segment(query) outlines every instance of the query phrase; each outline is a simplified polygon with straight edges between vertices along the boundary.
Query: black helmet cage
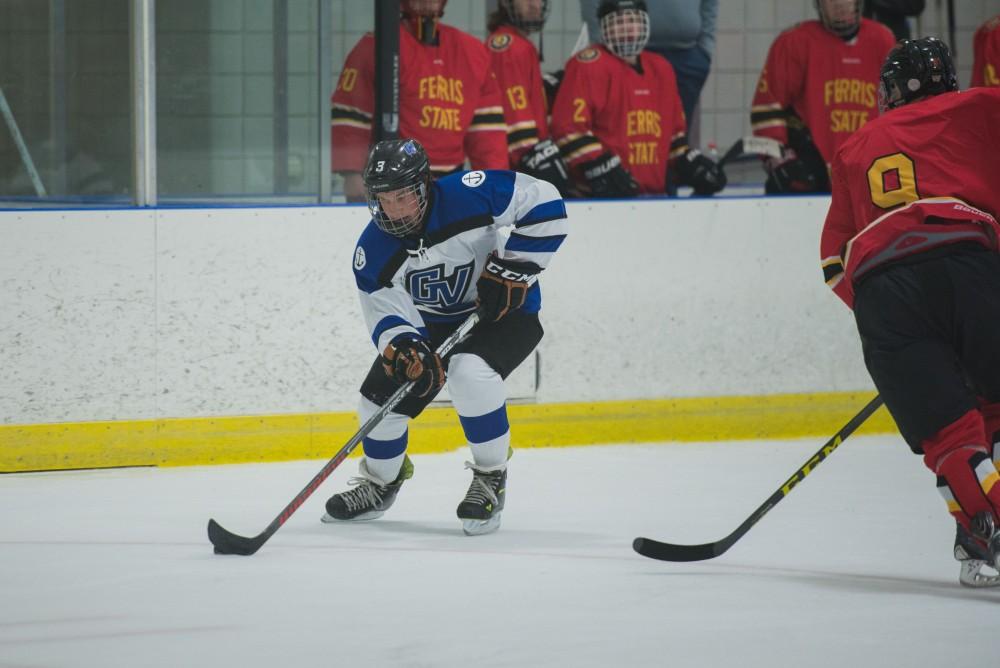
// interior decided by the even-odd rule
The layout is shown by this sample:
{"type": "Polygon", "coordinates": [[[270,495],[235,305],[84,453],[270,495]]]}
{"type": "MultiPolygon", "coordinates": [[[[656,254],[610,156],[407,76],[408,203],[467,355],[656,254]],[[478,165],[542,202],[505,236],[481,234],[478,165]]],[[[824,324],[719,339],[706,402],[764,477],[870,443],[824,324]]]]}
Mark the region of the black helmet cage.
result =
{"type": "Polygon", "coordinates": [[[636,57],[645,47],[650,37],[650,22],[645,0],[602,0],[597,13],[601,30],[602,41],[611,52],[622,58],[636,57]],[[629,24],[637,19],[641,27],[635,34],[629,24]]]}
{"type": "Polygon", "coordinates": [[[958,90],[959,86],[953,61],[947,45],[941,40],[931,37],[920,38],[920,39],[900,41],[889,53],[880,71],[879,97],[879,108],[881,112],[901,106],[921,97],[958,90]]]}
{"type": "Polygon", "coordinates": [[[377,226],[390,235],[402,237],[418,232],[423,223],[429,202],[430,172],[429,160],[422,146],[417,141],[410,139],[380,141],[371,149],[363,176],[366,189],[368,208],[377,226]],[[392,218],[383,210],[378,195],[403,190],[402,197],[408,191],[414,194],[418,203],[417,211],[413,214],[402,218],[392,218]]]}
{"type": "Polygon", "coordinates": [[[542,30],[548,17],[550,9],[550,5],[549,0],[541,0],[541,6],[538,18],[529,18],[516,9],[516,0],[500,0],[500,6],[506,14],[511,24],[525,33],[529,33],[538,32],[542,30]]]}

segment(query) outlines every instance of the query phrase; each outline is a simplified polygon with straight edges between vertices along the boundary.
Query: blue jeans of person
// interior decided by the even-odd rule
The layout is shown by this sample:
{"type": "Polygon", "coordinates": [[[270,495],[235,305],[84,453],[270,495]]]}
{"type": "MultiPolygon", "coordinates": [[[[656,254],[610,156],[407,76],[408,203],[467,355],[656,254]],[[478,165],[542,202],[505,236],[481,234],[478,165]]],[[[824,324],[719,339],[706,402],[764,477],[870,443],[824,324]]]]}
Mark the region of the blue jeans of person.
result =
{"type": "Polygon", "coordinates": [[[668,49],[650,48],[650,50],[663,56],[670,62],[676,74],[677,85],[689,131],[691,125],[693,114],[710,69],[711,61],[711,56],[699,47],[695,46],[687,49],[668,49]]]}
{"type": "MultiPolygon", "coordinates": [[[[691,136],[693,114],[709,72],[711,63],[711,56],[700,47],[696,46],[686,49],[676,49],[648,48],[652,51],[666,58],[674,69],[679,93],[685,117],[689,143],[694,142],[697,138],[691,136]]],[[[677,197],[677,185],[676,174],[668,173],[666,188],[666,195],[673,197],[677,197]]]]}

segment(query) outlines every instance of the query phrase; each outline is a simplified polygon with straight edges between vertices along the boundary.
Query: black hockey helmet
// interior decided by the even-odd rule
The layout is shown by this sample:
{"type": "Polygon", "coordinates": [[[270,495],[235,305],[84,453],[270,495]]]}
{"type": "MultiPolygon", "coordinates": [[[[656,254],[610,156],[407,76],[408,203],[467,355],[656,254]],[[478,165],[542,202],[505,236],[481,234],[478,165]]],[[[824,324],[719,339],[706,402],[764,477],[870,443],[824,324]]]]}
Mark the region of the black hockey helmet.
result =
{"type": "Polygon", "coordinates": [[[398,139],[378,142],[370,151],[363,175],[363,179],[367,193],[367,203],[373,219],[378,227],[392,236],[402,237],[412,234],[420,229],[427,213],[431,177],[429,159],[420,143],[412,139],[398,139]],[[392,217],[384,211],[379,195],[396,192],[396,198],[406,199],[412,196],[416,204],[412,213],[401,217],[392,217]]]}
{"type": "Polygon", "coordinates": [[[820,19],[826,29],[845,40],[850,40],[859,32],[861,21],[861,13],[860,0],[815,0],[815,5],[820,19]]]}
{"type": "Polygon", "coordinates": [[[642,0],[602,0],[598,7],[597,14],[600,24],[602,41],[611,52],[622,58],[636,57],[645,47],[650,37],[650,22],[646,2],[642,0]],[[632,24],[637,21],[640,28],[636,31],[632,24]]]}
{"type": "Polygon", "coordinates": [[[400,7],[402,15],[408,18],[418,17],[439,19],[443,16],[444,10],[447,0],[400,0],[400,7]]]}
{"type": "Polygon", "coordinates": [[[923,97],[959,90],[955,67],[948,46],[942,41],[932,36],[910,40],[903,40],[897,43],[889,53],[881,68],[879,91],[879,107],[881,112],[898,107],[923,97]]]}
{"type": "Polygon", "coordinates": [[[437,44],[437,25],[443,14],[447,0],[400,0],[400,9],[402,17],[412,23],[417,40],[424,44],[437,44]]]}
{"type": "Polygon", "coordinates": [[[648,12],[647,3],[643,0],[601,0],[597,10],[597,15],[600,20],[610,13],[617,11],[622,11],[630,9],[638,11],[648,12]]]}
{"type": "Polygon", "coordinates": [[[518,0],[499,0],[499,5],[507,17],[509,23],[525,33],[539,32],[543,28],[549,14],[550,6],[549,0],[526,0],[538,6],[529,13],[518,7],[518,0]]]}

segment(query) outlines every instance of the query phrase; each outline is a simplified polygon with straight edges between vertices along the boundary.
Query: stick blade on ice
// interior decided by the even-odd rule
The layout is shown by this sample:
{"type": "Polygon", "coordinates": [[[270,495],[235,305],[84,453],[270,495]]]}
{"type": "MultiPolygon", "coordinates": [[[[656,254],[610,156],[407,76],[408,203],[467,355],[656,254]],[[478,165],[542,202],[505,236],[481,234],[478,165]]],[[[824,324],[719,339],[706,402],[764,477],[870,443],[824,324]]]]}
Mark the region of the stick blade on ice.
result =
{"type": "Polygon", "coordinates": [[[681,545],[661,542],[649,538],[639,537],[633,541],[633,550],[643,556],[659,560],[678,562],[687,562],[708,560],[720,555],[725,551],[718,543],[710,543],[695,545],[681,545]]]}
{"type": "Polygon", "coordinates": [[[208,536],[213,546],[216,554],[232,554],[246,556],[254,554],[264,542],[234,534],[226,530],[213,519],[208,521],[208,536]]]}

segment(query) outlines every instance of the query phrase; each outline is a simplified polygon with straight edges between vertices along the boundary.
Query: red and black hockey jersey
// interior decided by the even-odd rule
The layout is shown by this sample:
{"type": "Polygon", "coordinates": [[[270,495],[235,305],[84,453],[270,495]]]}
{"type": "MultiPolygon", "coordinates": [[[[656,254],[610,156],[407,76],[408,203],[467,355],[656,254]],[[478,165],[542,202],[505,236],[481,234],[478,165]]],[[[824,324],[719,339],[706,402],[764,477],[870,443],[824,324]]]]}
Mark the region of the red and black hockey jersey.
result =
{"type": "MultiPolygon", "coordinates": [[[[434,171],[447,172],[463,165],[467,155],[474,169],[504,169],[508,167],[506,131],[499,89],[491,67],[490,57],[484,45],[472,36],[450,26],[438,24],[439,45],[423,45],[404,27],[400,27],[400,136],[418,140],[425,148],[434,171]]],[[[332,97],[332,171],[359,172],[363,169],[371,139],[375,70],[374,36],[366,33],[348,55],[337,87],[332,97]]]]}
{"type": "Polygon", "coordinates": [[[511,167],[516,167],[521,156],[541,140],[548,138],[547,107],[538,51],[532,41],[511,25],[502,25],[485,40],[492,59],[492,66],[500,87],[507,129],[507,141],[511,167]]]}
{"type": "Polygon", "coordinates": [[[974,60],[971,81],[971,86],[1000,86],[1000,16],[996,16],[983,24],[975,33],[973,47],[974,60]]]}
{"type": "Polygon", "coordinates": [[[788,145],[787,127],[789,115],[794,114],[807,126],[822,157],[829,163],[838,148],[851,134],[877,115],[877,95],[881,65],[895,42],[893,35],[884,25],[863,18],[857,36],[846,42],[826,29],[819,20],[805,21],[781,33],[771,46],[752,101],[751,122],[753,134],[768,137],[788,145]]]}
{"type": "Polygon", "coordinates": [[[946,93],[894,109],[867,124],[845,142],[832,163],[832,201],[821,236],[821,260],[826,282],[849,306],[853,305],[855,282],[871,269],[942,245],[960,242],[976,242],[996,250],[1000,226],[996,220],[1000,209],[1000,190],[995,182],[1000,170],[1000,152],[983,148],[1000,146],[1000,124],[996,123],[1000,100],[1000,88],[976,88],[961,92],[946,93]]]}
{"type": "Polygon", "coordinates": [[[663,56],[644,50],[639,56],[639,68],[632,66],[600,45],[588,47],[575,55],[567,62],[564,76],[552,110],[551,131],[571,167],[578,172],[580,165],[609,151],[617,155],[640,187],[640,193],[665,193],[668,161],[687,151],[686,124],[673,69],[663,56]]]}

